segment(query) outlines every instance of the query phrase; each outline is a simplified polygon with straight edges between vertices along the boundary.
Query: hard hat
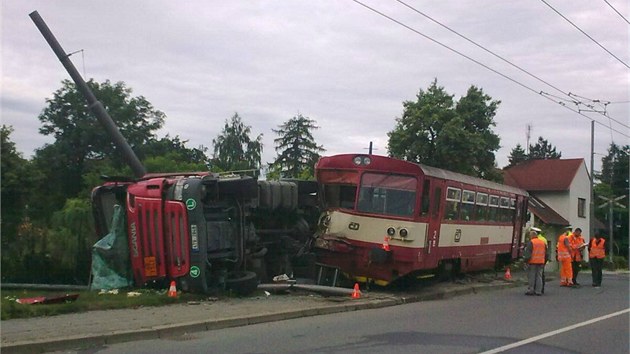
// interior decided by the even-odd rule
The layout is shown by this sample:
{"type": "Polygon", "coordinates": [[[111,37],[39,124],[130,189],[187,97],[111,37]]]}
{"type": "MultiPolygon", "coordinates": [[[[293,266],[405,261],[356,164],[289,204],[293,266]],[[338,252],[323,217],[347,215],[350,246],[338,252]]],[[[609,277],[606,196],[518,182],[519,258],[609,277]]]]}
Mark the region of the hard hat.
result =
{"type": "Polygon", "coordinates": [[[530,230],[532,231],[539,232],[543,231],[539,228],[535,227],[531,227],[530,230]]]}

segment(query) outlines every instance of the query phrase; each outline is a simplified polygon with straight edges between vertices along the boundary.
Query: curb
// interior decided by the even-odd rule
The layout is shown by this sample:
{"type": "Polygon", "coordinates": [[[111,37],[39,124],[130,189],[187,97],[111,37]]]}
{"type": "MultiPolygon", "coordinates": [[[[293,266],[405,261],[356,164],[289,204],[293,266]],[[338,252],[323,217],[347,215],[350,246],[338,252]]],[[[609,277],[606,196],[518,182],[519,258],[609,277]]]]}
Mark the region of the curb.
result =
{"type": "Polygon", "coordinates": [[[139,340],[170,338],[192,333],[271,322],[307,317],[370,309],[376,309],[424,301],[438,300],[451,298],[456,296],[522,286],[522,282],[518,280],[499,284],[470,285],[462,288],[430,292],[425,294],[401,296],[390,298],[371,300],[367,298],[360,302],[329,305],[302,310],[296,310],[234,318],[181,323],[150,328],[117,332],[98,335],[67,337],[58,339],[23,342],[17,342],[1,346],[0,350],[4,353],[39,353],[80,348],[98,347],[108,345],[139,340]]]}

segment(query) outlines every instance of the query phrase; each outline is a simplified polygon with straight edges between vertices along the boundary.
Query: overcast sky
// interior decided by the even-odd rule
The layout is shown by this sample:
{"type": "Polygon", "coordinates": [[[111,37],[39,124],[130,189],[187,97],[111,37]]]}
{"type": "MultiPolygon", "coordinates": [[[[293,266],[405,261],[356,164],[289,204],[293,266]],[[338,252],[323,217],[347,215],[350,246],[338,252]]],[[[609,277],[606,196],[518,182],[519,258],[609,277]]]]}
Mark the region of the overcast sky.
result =
{"type": "MultiPolygon", "coordinates": [[[[84,50],[71,57],[76,67],[87,79],[122,81],[168,116],[159,137],[169,134],[189,141],[188,147],[211,146],[226,121],[237,111],[254,136],[263,133],[263,160],[270,163],[276,155],[272,130],[299,113],[315,120],[321,128],[313,132],[316,139],[327,150],[324,154],[364,152],[372,140],[376,154],[387,154],[387,133],[394,128],[396,117],[402,116],[402,101],[415,100],[418,89],[425,89],[435,80],[458,100],[474,84],[494,99],[501,101],[495,120],[494,131],[501,137],[501,148],[496,154],[498,166],[505,167],[510,150],[519,144],[526,146],[526,125],[532,124],[531,143],[541,135],[562,152],[562,158],[583,158],[590,163],[590,120],[566,108],[603,111],[604,106],[590,101],[612,102],[605,106],[607,117],[600,113],[583,112],[601,124],[595,124],[595,153],[604,155],[612,140],[619,145],[629,144],[629,27],[629,1],[621,0],[599,0],[545,1],[597,42],[592,41],[542,1],[455,0],[410,1],[406,3],[524,69],[555,88],[507,64],[396,1],[363,1],[368,5],[416,31],[404,27],[350,0],[322,1],[31,1],[5,0],[1,2],[2,56],[1,106],[2,124],[14,126],[13,140],[26,158],[52,139],[39,134],[38,116],[68,74],[27,15],[37,9],[67,53],[84,50]],[[442,43],[491,68],[494,72],[433,42],[418,33],[442,43]],[[576,99],[580,104],[565,101],[566,107],[555,102],[576,99]],[[558,96],[547,100],[539,91],[558,96]]],[[[596,155],[596,170],[602,156],[596,155]]]]}

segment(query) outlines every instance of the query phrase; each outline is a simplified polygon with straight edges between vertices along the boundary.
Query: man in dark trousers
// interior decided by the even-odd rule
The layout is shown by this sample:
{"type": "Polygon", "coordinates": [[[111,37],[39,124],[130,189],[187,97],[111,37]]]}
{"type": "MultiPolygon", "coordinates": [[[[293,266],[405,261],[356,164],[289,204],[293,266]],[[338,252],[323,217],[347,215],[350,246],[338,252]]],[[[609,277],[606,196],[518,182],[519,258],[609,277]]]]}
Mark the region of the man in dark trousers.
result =
{"type": "Polygon", "coordinates": [[[601,237],[597,232],[594,238],[591,239],[588,246],[589,256],[591,265],[592,273],[592,287],[600,287],[602,280],[602,268],[606,253],[605,252],[605,239],[601,237]]]}
{"type": "MultiPolygon", "coordinates": [[[[531,227],[530,230],[533,231],[537,232],[538,238],[543,240],[547,246],[547,250],[550,254],[550,249],[551,249],[548,241],[544,236],[541,229],[536,227],[531,227]]],[[[541,293],[544,294],[545,292],[545,288],[546,280],[545,271],[546,263],[542,270],[542,289],[541,293]]],[[[548,258],[546,262],[549,260],[549,258],[548,258]]]]}
{"type": "Polygon", "coordinates": [[[545,264],[549,259],[549,251],[546,242],[539,238],[537,231],[530,230],[529,234],[530,239],[527,243],[523,255],[523,259],[528,263],[528,290],[525,295],[535,295],[539,296],[542,295],[542,274],[545,264]]]}
{"type": "Polygon", "coordinates": [[[572,262],[572,282],[575,287],[580,285],[577,281],[578,274],[581,268],[581,264],[583,260],[583,252],[587,245],[583,237],[581,228],[576,228],[572,235],[568,237],[569,239],[571,249],[570,250],[572,262]]]}

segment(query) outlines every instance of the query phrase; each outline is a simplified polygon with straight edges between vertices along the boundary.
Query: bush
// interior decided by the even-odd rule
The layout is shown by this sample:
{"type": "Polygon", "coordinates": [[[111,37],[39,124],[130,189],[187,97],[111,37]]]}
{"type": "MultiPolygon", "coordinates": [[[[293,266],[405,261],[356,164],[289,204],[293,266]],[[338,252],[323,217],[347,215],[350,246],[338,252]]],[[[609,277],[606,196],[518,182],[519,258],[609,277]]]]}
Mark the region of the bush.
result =
{"type": "Polygon", "coordinates": [[[607,257],[604,263],[604,265],[605,269],[610,270],[628,270],[629,265],[628,261],[625,257],[621,256],[613,256],[613,263],[610,262],[607,257]]]}

